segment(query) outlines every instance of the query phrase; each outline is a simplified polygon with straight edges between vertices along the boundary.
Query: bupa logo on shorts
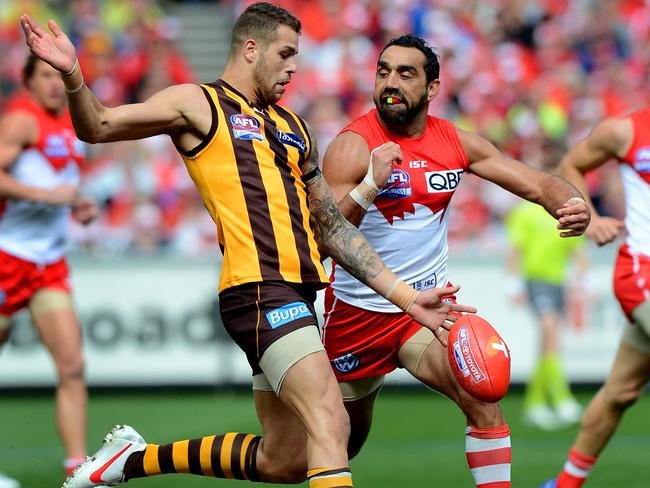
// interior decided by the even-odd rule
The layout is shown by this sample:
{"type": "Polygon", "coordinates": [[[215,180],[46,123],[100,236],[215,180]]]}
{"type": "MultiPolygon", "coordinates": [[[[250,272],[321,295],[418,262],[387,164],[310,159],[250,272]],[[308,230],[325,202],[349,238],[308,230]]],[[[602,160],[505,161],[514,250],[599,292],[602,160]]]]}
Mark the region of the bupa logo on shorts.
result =
{"type": "Polygon", "coordinates": [[[342,373],[346,373],[351,371],[358,367],[361,361],[354,355],[349,353],[342,356],[331,361],[334,365],[337,370],[342,373]]]}
{"type": "Polygon", "coordinates": [[[466,327],[461,327],[458,334],[458,340],[453,343],[454,359],[465,377],[471,376],[474,382],[479,383],[487,378],[477,364],[471,349],[469,335],[466,327]]]}
{"type": "Polygon", "coordinates": [[[312,316],[311,312],[305,303],[301,302],[293,302],[271,311],[265,315],[270,326],[274,329],[293,321],[299,318],[312,316]]]}
{"type": "Polygon", "coordinates": [[[258,140],[262,141],[264,138],[261,132],[261,124],[258,119],[250,115],[238,113],[240,114],[234,114],[230,116],[230,121],[233,131],[233,135],[236,139],[249,140],[258,140]]]}
{"type": "Polygon", "coordinates": [[[645,172],[650,172],[650,147],[641,147],[635,154],[634,157],[634,164],[633,162],[634,169],[640,173],[645,172]]]}
{"type": "Polygon", "coordinates": [[[293,133],[287,133],[282,131],[278,129],[277,132],[277,136],[281,143],[297,148],[304,152],[306,149],[306,144],[305,140],[301,137],[293,133]]]}
{"type": "Polygon", "coordinates": [[[7,295],[6,294],[4,291],[5,290],[0,289],[0,306],[4,304],[6,300],[7,295]]]}
{"type": "Polygon", "coordinates": [[[399,169],[393,169],[392,173],[387,182],[378,194],[384,197],[393,199],[404,198],[411,196],[412,190],[410,183],[410,175],[406,171],[399,169]]]}
{"type": "Polygon", "coordinates": [[[426,172],[425,175],[428,193],[436,193],[453,192],[457,187],[461,179],[462,174],[465,170],[449,170],[445,171],[426,172]]]}

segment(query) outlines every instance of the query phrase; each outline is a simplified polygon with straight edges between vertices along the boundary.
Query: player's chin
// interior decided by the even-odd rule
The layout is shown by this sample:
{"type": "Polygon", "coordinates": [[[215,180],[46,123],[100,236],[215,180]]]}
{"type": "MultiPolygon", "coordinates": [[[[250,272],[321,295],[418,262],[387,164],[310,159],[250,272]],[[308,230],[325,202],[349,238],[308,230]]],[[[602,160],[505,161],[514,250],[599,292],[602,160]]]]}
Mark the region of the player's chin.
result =
{"type": "Polygon", "coordinates": [[[276,84],[274,87],[273,94],[274,99],[275,97],[275,101],[277,101],[283,96],[286,91],[285,85],[281,84],[276,84]]]}

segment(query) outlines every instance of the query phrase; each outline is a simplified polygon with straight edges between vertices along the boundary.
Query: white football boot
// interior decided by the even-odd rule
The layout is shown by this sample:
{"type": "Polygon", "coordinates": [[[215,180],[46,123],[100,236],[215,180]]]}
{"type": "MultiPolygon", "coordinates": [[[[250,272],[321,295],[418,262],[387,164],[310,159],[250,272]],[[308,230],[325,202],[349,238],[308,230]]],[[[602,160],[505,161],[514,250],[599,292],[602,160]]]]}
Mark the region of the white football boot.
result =
{"type": "Polygon", "coordinates": [[[582,416],[583,409],[579,403],[573,399],[569,399],[562,402],[557,405],[555,410],[557,416],[561,422],[565,425],[571,425],[579,422],[582,416]]]}
{"type": "Polygon", "coordinates": [[[523,415],[523,420],[525,424],[544,430],[555,430],[561,427],[561,423],[553,411],[547,405],[538,405],[536,406],[526,408],[523,415]]]}
{"type": "Polygon", "coordinates": [[[117,425],[106,435],[100,448],[93,456],[88,458],[73,471],[63,484],[61,488],[91,488],[117,485],[124,481],[124,466],[127,459],[132,453],[145,450],[147,442],[131,427],[127,425],[117,425]]]}

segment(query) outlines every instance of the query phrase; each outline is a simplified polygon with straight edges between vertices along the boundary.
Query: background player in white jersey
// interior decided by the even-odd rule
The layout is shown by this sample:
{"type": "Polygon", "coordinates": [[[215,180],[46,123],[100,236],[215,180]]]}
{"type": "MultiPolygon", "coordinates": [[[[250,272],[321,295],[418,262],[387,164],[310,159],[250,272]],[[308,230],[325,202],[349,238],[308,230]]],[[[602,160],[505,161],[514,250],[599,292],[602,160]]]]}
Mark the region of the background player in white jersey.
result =
{"type": "MultiPolygon", "coordinates": [[[[560,221],[558,227],[564,237],[582,234],[589,221],[589,211],[577,190],[558,177],[537,170],[504,156],[490,143],[481,137],[456,128],[448,121],[427,115],[428,107],[440,89],[438,57],[425,41],[413,36],[404,36],[387,43],[378,60],[374,93],[375,109],[355,120],[340,133],[330,145],[325,156],[323,170],[344,215],[361,230],[382,257],[402,279],[418,290],[446,286],[448,282],[447,263],[447,219],[450,200],[464,172],[468,171],[489,180],[522,197],[539,204],[560,221]],[[371,151],[386,151],[391,141],[400,145],[402,158],[391,166],[377,167],[368,164],[371,151]]],[[[374,400],[382,384],[384,375],[397,367],[404,367],[424,384],[450,397],[465,413],[468,423],[466,442],[467,460],[478,487],[503,488],[510,486],[510,445],[509,430],[499,405],[480,402],[462,390],[451,372],[444,346],[447,332],[441,328],[433,332],[420,326],[335,264],[333,282],[326,296],[324,343],[340,384],[351,420],[350,455],[356,454],[368,435],[374,400]]]]}
{"type": "Polygon", "coordinates": [[[81,350],[81,330],[73,307],[64,250],[70,213],[82,223],[88,223],[94,218],[97,209],[92,200],[78,198],[79,167],[84,155],[84,147],[76,137],[65,105],[66,101],[63,82],[57,70],[30,55],[23,70],[26,92],[10,102],[7,110],[0,120],[0,344],[7,339],[12,315],[24,307],[28,308],[40,337],[53,358],[58,378],[56,394],[56,422],[66,453],[65,467],[69,473],[85,456],[86,413],[87,395],[83,372],[84,368],[81,350]]]}
{"type": "Polygon", "coordinates": [[[626,326],[609,377],[585,410],[580,431],[559,477],[544,484],[544,488],[580,488],[586,480],[598,457],[616,430],[625,411],[639,398],[650,378],[650,108],[625,117],[605,119],[596,126],[586,139],[577,144],[562,160],[560,168],[562,175],[577,186],[588,197],[588,190],[584,174],[613,159],[619,160],[625,196],[626,215],[625,223],[615,219],[598,215],[589,198],[586,199],[592,210],[592,221],[587,231],[587,236],[601,246],[613,241],[624,226],[628,235],[618,254],[614,275],[614,292],[629,322],[626,326]]]}

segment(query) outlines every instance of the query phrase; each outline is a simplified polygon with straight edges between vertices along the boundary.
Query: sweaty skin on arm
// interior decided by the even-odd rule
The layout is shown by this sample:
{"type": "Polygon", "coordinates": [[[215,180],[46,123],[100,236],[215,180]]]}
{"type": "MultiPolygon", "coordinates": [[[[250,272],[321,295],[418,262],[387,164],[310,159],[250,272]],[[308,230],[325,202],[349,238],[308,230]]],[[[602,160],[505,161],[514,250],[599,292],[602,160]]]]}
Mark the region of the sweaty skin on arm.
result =
{"type": "Polygon", "coordinates": [[[560,164],[560,174],[579,189],[582,193],[592,213],[592,220],[587,232],[588,236],[598,244],[603,245],[614,240],[624,225],[622,221],[613,218],[600,216],[596,211],[590,198],[586,181],[584,175],[588,172],[601,166],[611,159],[620,159],[624,157],[633,143],[634,132],[631,118],[608,118],[597,124],[590,134],[576,145],[565,155],[560,164]]]}
{"type": "Polygon", "coordinates": [[[581,201],[583,197],[577,189],[558,176],[538,170],[504,155],[492,144],[482,137],[457,128],[460,141],[469,159],[469,172],[494,183],[520,197],[543,206],[551,216],[559,220],[558,229],[562,231],[559,236],[566,237],[581,235],[589,221],[589,210],[585,203],[581,201]],[[574,198],[579,200],[568,202],[574,198]]]}
{"type": "MultiPolygon", "coordinates": [[[[389,141],[370,152],[366,142],[360,135],[351,131],[347,131],[338,135],[329,146],[324,157],[323,168],[323,173],[338,205],[340,211],[353,225],[358,226],[366,212],[365,208],[351,197],[351,191],[357,188],[369,171],[370,159],[372,153],[372,181],[380,189],[385,185],[392,173],[394,164],[401,164],[402,155],[399,145],[389,141]]],[[[370,203],[376,195],[376,189],[364,200],[366,204],[370,203]]]]}
{"type": "Polygon", "coordinates": [[[185,84],[172,86],[162,90],[143,102],[110,108],[104,107],[90,90],[84,87],[77,92],[68,95],[70,103],[70,111],[75,129],[80,139],[92,143],[139,139],[161,134],[168,134],[181,149],[189,150],[197,146],[208,132],[211,124],[211,111],[204,93],[198,85],[185,84]]]}
{"type": "Polygon", "coordinates": [[[347,220],[355,226],[359,225],[366,211],[349,196],[350,191],[362,181],[368,169],[370,154],[367,144],[361,136],[351,131],[347,131],[340,134],[330,143],[325,154],[323,164],[323,174],[332,192],[334,198],[338,205],[340,211],[347,220]]]}

